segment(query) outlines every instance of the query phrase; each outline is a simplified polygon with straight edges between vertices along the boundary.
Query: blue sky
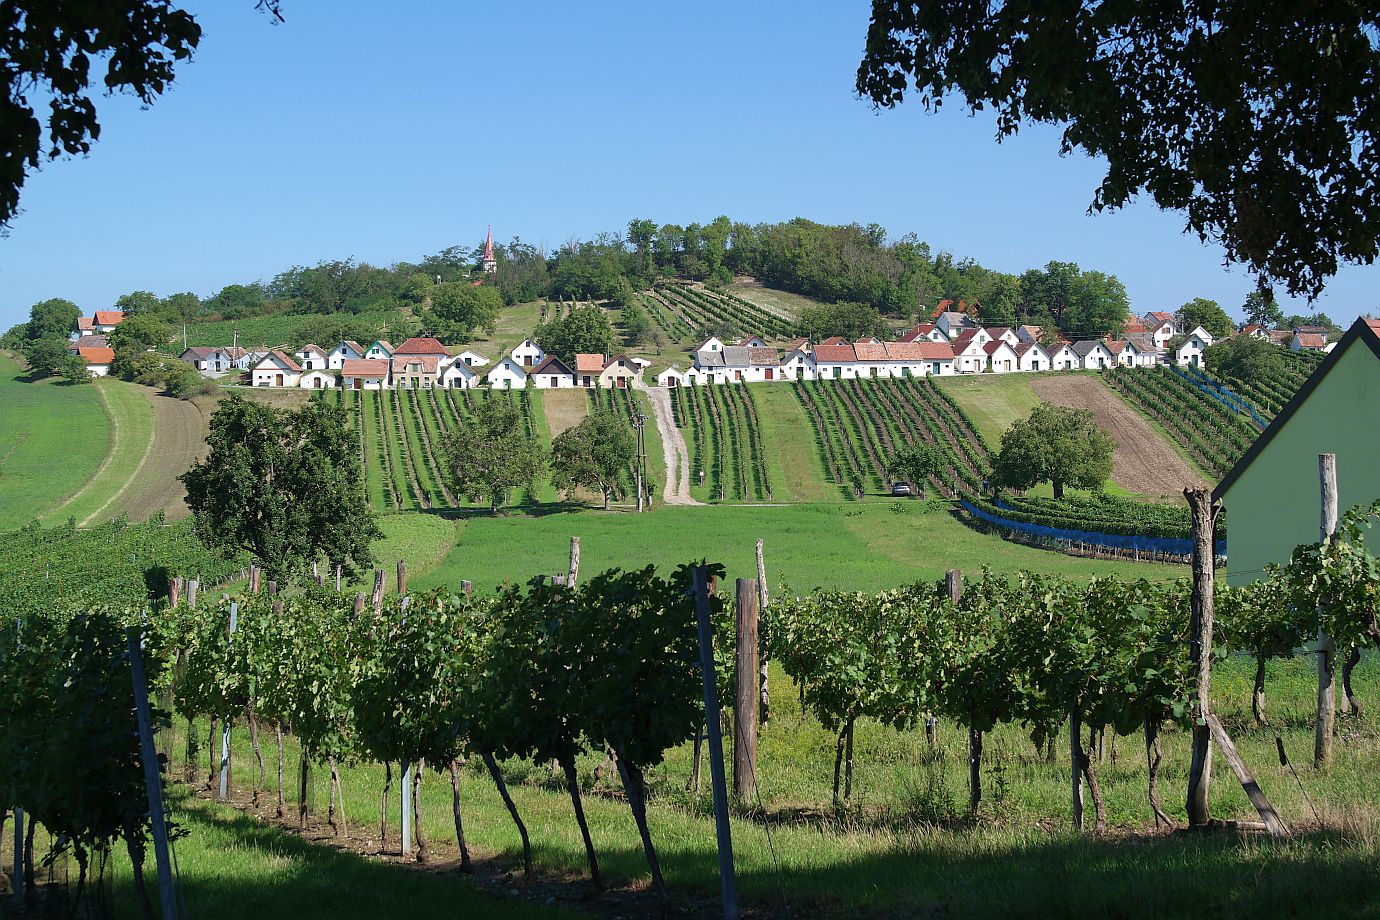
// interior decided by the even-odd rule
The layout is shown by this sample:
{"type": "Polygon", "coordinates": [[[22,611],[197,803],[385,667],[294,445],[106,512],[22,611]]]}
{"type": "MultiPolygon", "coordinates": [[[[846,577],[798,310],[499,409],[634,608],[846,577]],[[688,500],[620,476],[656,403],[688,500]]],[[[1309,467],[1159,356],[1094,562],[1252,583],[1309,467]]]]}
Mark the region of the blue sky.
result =
{"type": "MultiPolygon", "coordinates": [[[[397,4],[284,0],[285,24],[275,25],[248,0],[188,3],[205,29],[201,48],[168,95],[146,111],[128,98],[100,99],[103,134],[88,158],[54,162],[30,178],[8,240],[0,238],[0,329],[23,319],[33,301],[69,297],[90,312],[130,290],[211,294],[227,283],[269,278],[289,266],[348,256],[383,264],[478,241],[490,222],[496,235],[557,247],[565,240],[623,228],[633,216],[681,224],[721,215],[752,222],[805,217],[824,222],[879,222],[896,237],[912,229],[933,246],[1014,273],[1058,258],[1119,275],[1137,312],[1174,308],[1196,296],[1213,297],[1235,314],[1252,283],[1242,271],[1223,269],[1221,250],[1182,234],[1182,219],[1143,202],[1113,216],[1084,214],[1102,169],[1086,157],[1058,157],[1056,131],[1034,127],[998,146],[990,117],[969,118],[955,101],[936,117],[913,105],[877,114],[851,93],[869,14],[867,2],[650,3],[416,2],[397,4]]],[[[1380,268],[1344,269],[1317,305],[1340,322],[1376,309],[1380,268]]]]}

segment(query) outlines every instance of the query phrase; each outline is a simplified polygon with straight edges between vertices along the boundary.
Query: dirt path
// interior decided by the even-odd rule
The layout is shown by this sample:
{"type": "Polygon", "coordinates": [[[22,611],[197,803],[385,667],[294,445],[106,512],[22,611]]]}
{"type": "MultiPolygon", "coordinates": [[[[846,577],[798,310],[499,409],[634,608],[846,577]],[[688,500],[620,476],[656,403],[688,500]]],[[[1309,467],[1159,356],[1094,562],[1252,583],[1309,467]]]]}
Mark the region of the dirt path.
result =
{"type": "Polygon", "coordinates": [[[130,520],[143,521],[160,511],[165,512],[168,520],[175,520],[189,515],[184,500],[186,492],[178,477],[203,455],[207,447],[205,440],[213,404],[204,408],[195,403],[162,395],[151,389],[146,392],[155,412],[156,427],[151,450],[119,501],[111,506],[117,510],[128,512],[130,520]]]}
{"type": "Polygon", "coordinates": [[[1048,377],[1032,374],[1031,385],[1043,401],[1050,404],[1091,410],[1099,426],[1111,435],[1114,442],[1112,479],[1117,485],[1139,494],[1166,497],[1181,496],[1184,487],[1204,485],[1203,479],[1177,451],[1138,413],[1098,378],[1085,375],[1060,375],[1048,377]]]}
{"type": "Polygon", "coordinates": [[[668,505],[702,505],[692,497],[690,491],[689,453],[682,433],[675,425],[669,394],[664,387],[649,387],[638,384],[647,394],[655,415],[667,471],[667,479],[663,491],[663,501],[668,505]]]}

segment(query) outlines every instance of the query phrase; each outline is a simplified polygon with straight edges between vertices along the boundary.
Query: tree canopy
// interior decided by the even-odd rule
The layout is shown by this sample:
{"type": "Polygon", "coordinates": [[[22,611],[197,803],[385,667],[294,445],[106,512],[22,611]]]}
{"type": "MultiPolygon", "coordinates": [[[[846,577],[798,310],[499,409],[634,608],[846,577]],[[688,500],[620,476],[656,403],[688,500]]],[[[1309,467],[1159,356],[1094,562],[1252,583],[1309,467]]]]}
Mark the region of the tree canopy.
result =
{"type": "Polygon", "coordinates": [[[430,307],[422,312],[422,322],[434,336],[455,341],[462,341],[478,328],[492,332],[503,304],[502,297],[496,288],[486,285],[472,286],[465,282],[457,281],[435,285],[432,290],[430,307]]]}
{"type": "Polygon", "coordinates": [[[1145,192],[1162,208],[1184,213],[1188,230],[1224,246],[1229,260],[1246,265],[1264,282],[1283,284],[1292,295],[1317,296],[1342,262],[1369,264],[1376,258],[1380,236],[1380,139],[1375,102],[1380,59],[1374,10],[1366,4],[1291,5],[1258,0],[1231,4],[1110,4],[1081,0],[1054,12],[1027,2],[874,0],[864,56],[856,75],[856,91],[878,107],[893,108],[912,95],[932,110],[961,93],[971,110],[995,109],[999,139],[1011,136],[1026,122],[1062,125],[1061,152],[1076,150],[1107,159],[1107,172],[1093,195],[1090,210],[1118,209],[1145,192]]]}
{"type": "Polygon", "coordinates": [[[604,509],[608,510],[611,497],[620,494],[623,477],[627,474],[634,459],[634,441],[627,421],[612,410],[600,409],[587,416],[578,424],[565,430],[552,441],[551,469],[553,485],[571,495],[578,486],[598,491],[602,494],[604,509]]]}
{"type": "Polygon", "coordinates": [[[797,333],[813,342],[820,342],[834,336],[842,336],[851,342],[872,336],[884,339],[892,337],[887,324],[875,307],[861,303],[843,302],[832,304],[809,307],[801,311],[797,327],[797,333]]]}
{"type": "Polygon", "coordinates": [[[992,481],[999,486],[1024,490],[1046,481],[1052,483],[1055,499],[1062,499],[1065,487],[1100,490],[1112,472],[1112,439],[1097,426],[1090,410],[1045,405],[1035,407],[1027,418],[1015,421],[1002,436],[1000,450],[993,463],[992,481]]]}
{"type": "Polygon", "coordinates": [[[1215,338],[1219,339],[1230,335],[1236,327],[1228,315],[1217,302],[1203,298],[1195,298],[1178,309],[1181,328],[1186,332],[1190,332],[1195,328],[1200,326],[1215,338]]]}
{"type": "Polygon", "coordinates": [[[1204,356],[1208,371],[1215,377],[1225,377],[1243,381],[1270,380],[1285,370],[1285,365],[1281,347],[1267,341],[1241,334],[1217,343],[1207,349],[1204,356]]]}
{"type": "Polygon", "coordinates": [[[209,548],[231,553],[243,550],[275,578],[301,574],[311,562],[321,560],[350,574],[372,562],[370,544],[382,535],[366,502],[358,443],[341,406],[316,399],[297,411],[275,409],[233,394],[225,398],[211,418],[208,455],[181,476],[200,539],[209,548]]]}
{"type": "Polygon", "coordinates": [[[452,431],[446,441],[446,452],[453,478],[459,490],[468,497],[487,499],[494,514],[513,489],[530,486],[545,469],[547,458],[541,445],[526,435],[518,409],[507,400],[492,396],[479,404],[472,418],[452,431]]]}
{"type": "Polygon", "coordinates": [[[539,326],[535,334],[535,340],[546,353],[555,355],[572,366],[575,355],[581,353],[606,354],[612,350],[616,340],[613,328],[605,311],[597,306],[591,304],[574,308],[568,315],[555,318],[539,326]]]}

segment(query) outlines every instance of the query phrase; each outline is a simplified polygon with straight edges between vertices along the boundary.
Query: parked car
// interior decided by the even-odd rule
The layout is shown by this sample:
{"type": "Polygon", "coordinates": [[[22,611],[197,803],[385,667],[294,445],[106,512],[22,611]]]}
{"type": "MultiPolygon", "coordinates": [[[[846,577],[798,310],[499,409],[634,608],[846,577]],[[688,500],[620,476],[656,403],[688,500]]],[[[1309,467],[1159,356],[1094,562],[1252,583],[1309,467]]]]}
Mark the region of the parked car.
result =
{"type": "Polygon", "coordinates": [[[912,496],[912,491],[909,485],[904,482],[896,482],[891,484],[891,494],[894,496],[912,496]]]}

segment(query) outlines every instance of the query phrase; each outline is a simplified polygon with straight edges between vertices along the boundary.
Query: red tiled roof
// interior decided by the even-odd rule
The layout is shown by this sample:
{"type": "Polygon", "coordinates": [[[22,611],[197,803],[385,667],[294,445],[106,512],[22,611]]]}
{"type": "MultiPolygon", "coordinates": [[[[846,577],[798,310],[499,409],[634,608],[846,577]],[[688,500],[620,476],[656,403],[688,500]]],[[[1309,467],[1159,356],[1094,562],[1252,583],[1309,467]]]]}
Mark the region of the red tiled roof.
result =
{"type": "Polygon", "coordinates": [[[1298,333],[1293,337],[1298,340],[1300,347],[1309,348],[1322,348],[1326,346],[1326,336],[1321,334],[1309,333],[1298,333]]]}
{"type": "Polygon", "coordinates": [[[887,361],[886,345],[882,344],[873,344],[869,342],[858,341],[853,346],[857,361],[887,361]]]}
{"type": "Polygon", "coordinates": [[[376,378],[383,378],[387,376],[389,368],[389,362],[377,359],[345,359],[342,365],[341,372],[343,377],[376,378]]]}
{"type": "Polygon", "coordinates": [[[1146,318],[1154,320],[1159,323],[1173,322],[1174,316],[1172,313],[1164,311],[1151,311],[1146,314],[1146,318]]]}
{"type": "Polygon", "coordinates": [[[78,349],[77,353],[87,364],[98,365],[108,365],[113,362],[114,352],[112,348],[106,347],[84,347],[78,349]]]}
{"type": "Polygon", "coordinates": [[[1136,321],[1127,320],[1123,323],[1122,330],[1123,334],[1143,334],[1148,331],[1144,323],[1136,321]]]}
{"type": "Polygon", "coordinates": [[[776,349],[764,347],[752,347],[749,351],[749,361],[751,365],[758,366],[776,366],[780,360],[780,355],[776,349]]]}
{"type": "Polygon", "coordinates": [[[94,318],[95,325],[117,325],[123,321],[125,315],[123,311],[113,310],[115,311],[95,311],[94,318]]]}
{"type": "MultiPolygon", "coordinates": [[[[181,356],[184,356],[190,353],[199,359],[205,359],[218,350],[214,347],[206,346],[192,346],[185,349],[181,356]]],[[[82,347],[82,340],[78,340],[77,345],[82,347]]],[[[102,338],[97,336],[83,337],[84,338],[102,338]]]]}
{"type": "Polygon", "coordinates": [[[88,331],[92,329],[94,325],[93,319],[91,317],[79,316],[77,322],[77,329],[80,331],[88,331]]]}
{"type": "Polygon", "coordinates": [[[846,338],[839,336],[831,336],[819,344],[825,346],[835,346],[848,344],[846,338]]]}
{"type": "Polygon", "coordinates": [[[922,360],[954,360],[954,349],[950,343],[927,341],[913,343],[913,347],[919,347],[922,360]]]}
{"type": "Polygon", "coordinates": [[[802,349],[809,344],[808,339],[802,337],[794,339],[787,343],[786,348],[788,352],[802,349]]]}
{"type": "Polygon", "coordinates": [[[999,338],[994,338],[983,346],[984,351],[990,356],[996,353],[1000,348],[1004,346],[1009,349],[1012,347],[1004,340],[999,338]]]}
{"type": "Polygon", "coordinates": [[[979,331],[978,329],[967,329],[962,332],[953,340],[952,345],[956,353],[965,349],[973,342],[979,331]]]}
{"type": "Polygon", "coordinates": [[[856,360],[855,346],[846,343],[841,344],[821,344],[814,347],[814,357],[818,363],[836,363],[851,362],[856,360]]]}
{"type": "Polygon", "coordinates": [[[1367,319],[1366,324],[1373,330],[1380,333],[1380,319],[1367,319]]]}
{"type": "Polygon", "coordinates": [[[392,361],[395,374],[400,373],[409,374],[420,373],[434,375],[439,371],[439,357],[435,355],[423,354],[403,354],[395,353],[392,361]],[[415,370],[412,366],[419,366],[415,370]]]}
{"type": "Polygon", "coordinates": [[[577,373],[600,373],[604,370],[605,364],[605,359],[603,355],[597,354],[584,353],[575,355],[575,369],[577,373]]]}
{"type": "Polygon", "coordinates": [[[1242,329],[1243,334],[1250,335],[1263,328],[1261,324],[1256,324],[1249,324],[1242,329]]]}
{"type": "Polygon", "coordinates": [[[271,357],[275,357],[281,361],[284,367],[288,370],[294,372],[300,372],[302,369],[293,358],[282,351],[276,349],[271,351],[258,363],[262,363],[271,357]]]}
{"type": "Polygon", "coordinates": [[[1120,354],[1125,348],[1127,344],[1126,342],[1118,340],[1105,342],[1105,347],[1115,356],[1120,354]]]}
{"type": "Polygon", "coordinates": [[[913,342],[926,337],[936,328],[934,324],[920,324],[913,327],[900,337],[900,342],[906,343],[913,342]]]}
{"type": "Polygon", "coordinates": [[[921,344],[916,342],[888,342],[883,345],[887,359],[891,361],[914,361],[925,360],[924,350],[921,344]]]}
{"type": "Polygon", "coordinates": [[[434,337],[414,337],[408,339],[394,350],[394,354],[409,355],[428,355],[449,356],[449,351],[434,337]]]}
{"type": "Polygon", "coordinates": [[[319,347],[314,344],[307,343],[298,349],[298,353],[314,353],[322,357],[326,357],[326,353],[319,347]]]}
{"type": "Polygon", "coordinates": [[[84,348],[108,347],[108,340],[105,335],[95,334],[85,334],[74,341],[70,347],[71,349],[84,348]]]}

